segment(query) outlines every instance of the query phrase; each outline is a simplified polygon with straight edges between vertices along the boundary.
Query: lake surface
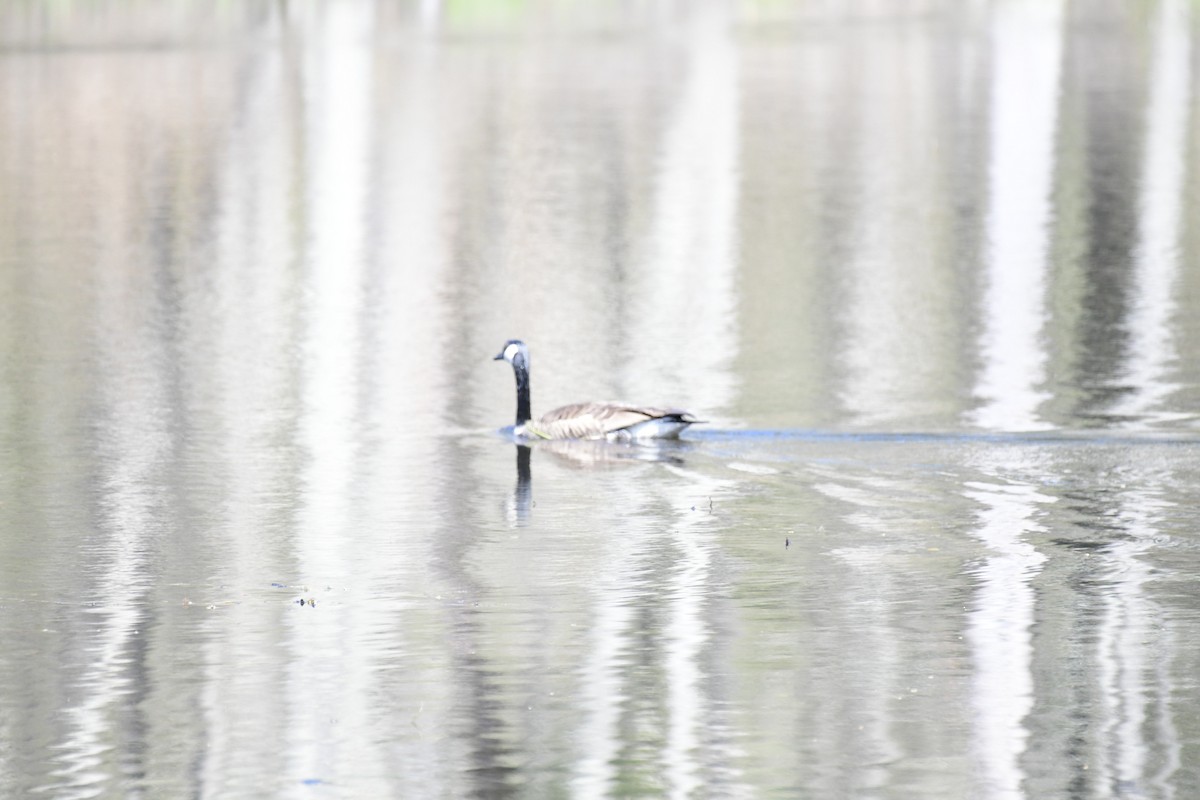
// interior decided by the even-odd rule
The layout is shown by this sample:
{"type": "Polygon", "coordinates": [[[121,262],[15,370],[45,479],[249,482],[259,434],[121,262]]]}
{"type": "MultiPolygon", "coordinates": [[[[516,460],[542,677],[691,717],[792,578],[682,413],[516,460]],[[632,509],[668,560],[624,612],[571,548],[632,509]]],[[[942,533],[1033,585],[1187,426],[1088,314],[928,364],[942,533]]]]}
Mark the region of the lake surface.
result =
{"type": "Polygon", "coordinates": [[[183,2],[10,3],[0,10],[0,796],[185,798],[1187,798],[1200,796],[1200,62],[1200,15],[1190,2],[507,3],[183,2]],[[526,450],[496,433],[514,417],[513,375],[491,357],[513,336],[531,345],[535,414],[572,400],[620,398],[689,408],[708,422],[657,448],[550,442],[526,450]]]}

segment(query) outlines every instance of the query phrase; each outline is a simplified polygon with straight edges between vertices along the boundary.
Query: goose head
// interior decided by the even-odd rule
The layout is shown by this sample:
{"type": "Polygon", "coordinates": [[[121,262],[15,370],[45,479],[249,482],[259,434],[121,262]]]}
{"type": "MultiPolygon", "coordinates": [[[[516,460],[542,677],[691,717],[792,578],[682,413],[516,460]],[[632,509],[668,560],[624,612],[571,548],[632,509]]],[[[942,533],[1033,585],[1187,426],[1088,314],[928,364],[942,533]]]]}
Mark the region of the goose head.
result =
{"type": "Polygon", "coordinates": [[[529,363],[529,353],[527,345],[522,340],[510,339],[505,344],[501,352],[496,355],[493,360],[500,360],[507,361],[517,370],[527,371],[529,363]]]}

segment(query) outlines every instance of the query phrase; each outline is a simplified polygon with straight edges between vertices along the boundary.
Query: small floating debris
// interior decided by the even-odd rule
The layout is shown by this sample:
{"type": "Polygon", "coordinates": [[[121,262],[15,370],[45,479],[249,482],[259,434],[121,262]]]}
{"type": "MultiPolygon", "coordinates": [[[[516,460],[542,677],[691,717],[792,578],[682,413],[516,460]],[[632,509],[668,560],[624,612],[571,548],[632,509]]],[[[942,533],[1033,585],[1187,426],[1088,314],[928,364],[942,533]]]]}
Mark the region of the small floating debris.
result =
{"type": "Polygon", "coordinates": [[[315,598],[299,598],[296,602],[302,607],[306,605],[311,607],[315,607],[315,598]]]}

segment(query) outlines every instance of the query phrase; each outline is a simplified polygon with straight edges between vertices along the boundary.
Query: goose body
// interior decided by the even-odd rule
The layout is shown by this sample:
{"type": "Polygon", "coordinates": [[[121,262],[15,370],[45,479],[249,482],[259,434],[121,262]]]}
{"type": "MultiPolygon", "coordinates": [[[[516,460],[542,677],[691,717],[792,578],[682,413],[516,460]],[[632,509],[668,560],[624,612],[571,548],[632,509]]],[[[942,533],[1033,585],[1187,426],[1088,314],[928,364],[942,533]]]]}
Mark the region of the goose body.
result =
{"type": "Polygon", "coordinates": [[[623,403],[595,402],[575,403],[556,408],[533,421],[531,411],[528,347],[521,340],[509,340],[494,360],[504,360],[512,365],[516,381],[517,397],[517,412],[513,435],[529,439],[606,439],[612,441],[632,441],[644,439],[675,439],[686,427],[702,421],[683,409],[632,405],[623,403]]]}

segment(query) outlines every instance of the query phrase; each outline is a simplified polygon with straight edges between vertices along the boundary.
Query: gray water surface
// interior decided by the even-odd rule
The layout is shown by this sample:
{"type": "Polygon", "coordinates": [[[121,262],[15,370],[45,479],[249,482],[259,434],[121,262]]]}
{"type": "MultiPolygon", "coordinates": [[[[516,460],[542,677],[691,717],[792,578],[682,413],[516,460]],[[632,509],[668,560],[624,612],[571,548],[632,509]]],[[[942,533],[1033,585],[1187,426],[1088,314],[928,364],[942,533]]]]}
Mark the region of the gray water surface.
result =
{"type": "Polygon", "coordinates": [[[408,798],[441,797],[1188,798],[1200,795],[1200,200],[1199,16],[1188,2],[639,3],[13,3],[0,10],[0,797],[408,798]],[[535,413],[573,400],[618,398],[690,408],[708,422],[659,447],[545,442],[526,450],[496,433],[514,414],[512,371],[490,359],[511,336],[531,344],[535,413]]]}

